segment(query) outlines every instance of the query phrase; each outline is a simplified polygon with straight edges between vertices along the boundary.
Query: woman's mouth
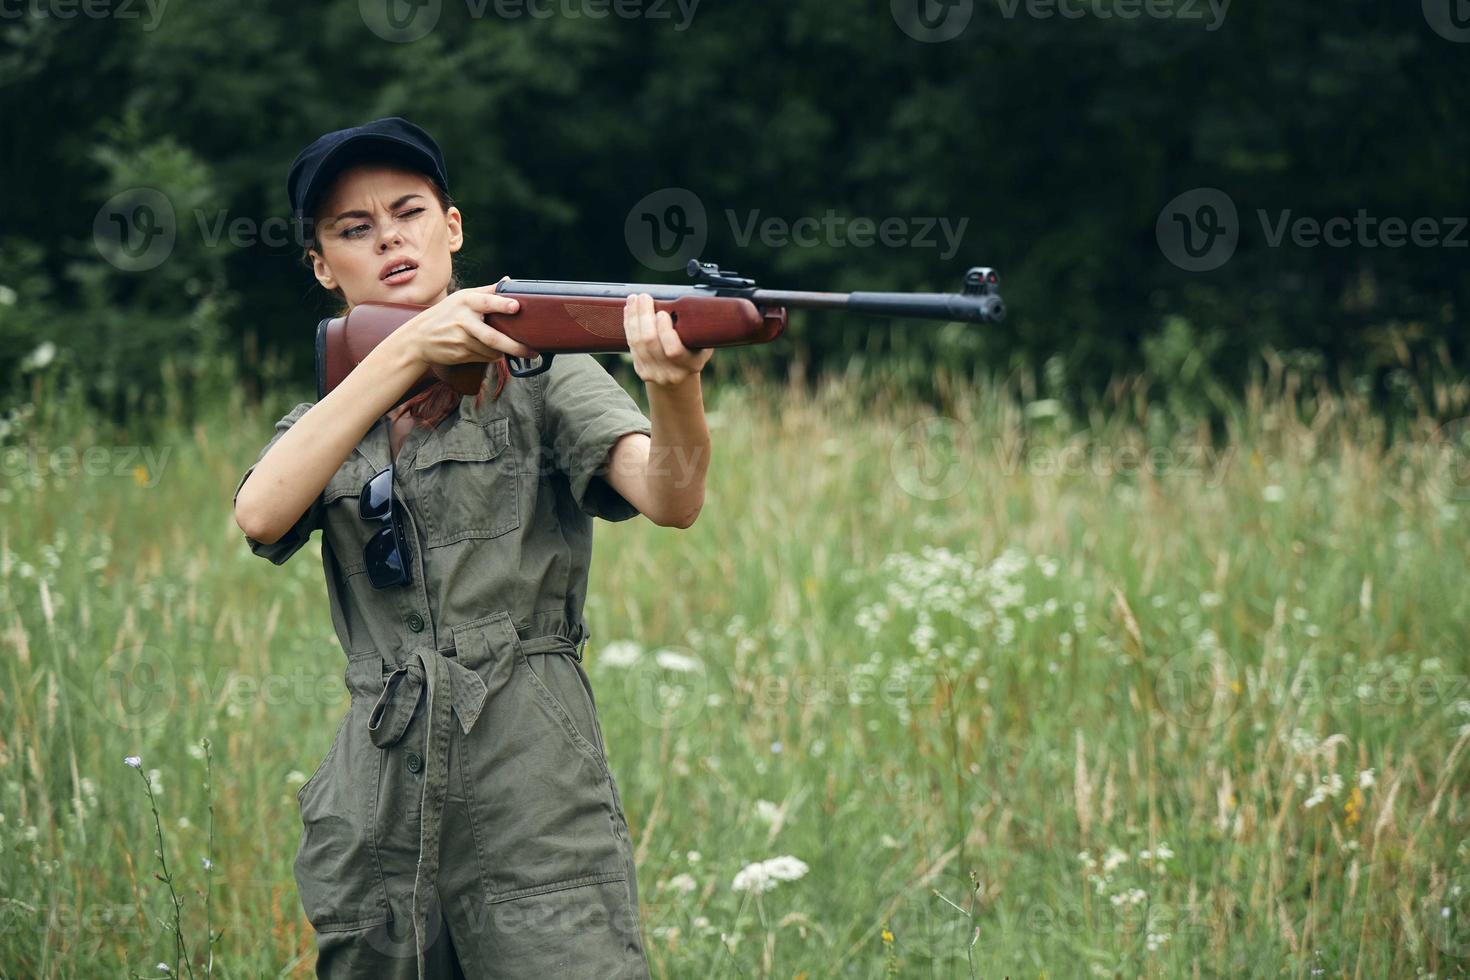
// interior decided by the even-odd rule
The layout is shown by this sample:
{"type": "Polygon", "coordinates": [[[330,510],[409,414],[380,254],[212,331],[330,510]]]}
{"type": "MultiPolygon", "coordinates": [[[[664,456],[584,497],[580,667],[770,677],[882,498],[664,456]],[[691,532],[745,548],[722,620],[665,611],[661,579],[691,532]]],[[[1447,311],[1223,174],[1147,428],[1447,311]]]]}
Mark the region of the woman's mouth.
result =
{"type": "Polygon", "coordinates": [[[386,269],[381,277],[381,281],[386,284],[395,286],[405,284],[411,281],[416,275],[417,266],[410,261],[403,261],[394,264],[386,269]]]}

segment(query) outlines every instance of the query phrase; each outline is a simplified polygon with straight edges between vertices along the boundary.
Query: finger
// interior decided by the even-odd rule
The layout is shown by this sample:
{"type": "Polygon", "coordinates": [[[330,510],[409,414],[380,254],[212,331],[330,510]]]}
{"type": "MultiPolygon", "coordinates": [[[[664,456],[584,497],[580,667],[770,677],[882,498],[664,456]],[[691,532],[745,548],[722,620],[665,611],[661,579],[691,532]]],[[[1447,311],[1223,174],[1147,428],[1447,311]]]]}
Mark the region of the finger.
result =
{"type": "Polygon", "coordinates": [[[626,298],[624,310],[624,318],[625,334],[629,344],[629,350],[641,353],[645,350],[645,330],[639,310],[638,294],[631,294],[626,298]]]}
{"type": "Polygon", "coordinates": [[[659,337],[654,302],[650,294],[643,293],[638,295],[638,316],[640,328],[640,337],[649,359],[655,363],[667,361],[659,337]]]}
{"type": "Polygon", "coordinates": [[[510,279],[509,275],[504,275],[496,283],[492,284],[461,288],[460,292],[483,292],[488,291],[493,292],[503,283],[510,279]]]}
{"type": "Polygon", "coordinates": [[[480,314],[496,313],[501,314],[513,314],[518,312],[520,308],[519,300],[514,297],[478,290],[468,291],[464,301],[467,308],[480,314]]]}
{"type": "Polygon", "coordinates": [[[655,318],[656,332],[663,353],[671,360],[677,360],[688,356],[689,352],[682,342],[674,328],[671,315],[666,311],[658,311],[655,318]]]}
{"type": "Polygon", "coordinates": [[[482,345],[496,354],[509,353],[519,357],[535,357],[538,352],[498,330],[483,320],[470,316],[461,322],[467,331],[482,345]]]}

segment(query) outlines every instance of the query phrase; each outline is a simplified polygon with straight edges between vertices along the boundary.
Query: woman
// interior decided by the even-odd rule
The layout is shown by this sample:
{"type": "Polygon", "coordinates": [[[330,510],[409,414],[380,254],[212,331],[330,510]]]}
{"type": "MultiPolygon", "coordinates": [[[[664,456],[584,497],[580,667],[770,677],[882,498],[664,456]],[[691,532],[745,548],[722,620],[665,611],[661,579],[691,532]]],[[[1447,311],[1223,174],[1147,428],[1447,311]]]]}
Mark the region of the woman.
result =
{"type": "Polygon", "coordinates": [[[425,131],[395,116],[322,136],[297,156],[287,185],[315,279],[344,303],[391,301],[428,306],[378,346],[330,394],[290,411],[235,492],[235,516],[253,552],[281,565],[319,528],[333,624],[347,656],[345,679],[352,701],[327,754],[298,794],[304,828],[293,869],[306,916],[317,933],[320,977],[647,977],[632,847],[581,656],[589,634],[583,617],[594,517],[617,521],[642,513],[661,526],[690,527],[701,508],[709,446],[698,374],[713,351],[689,352],[647,294],[628,298],[624,323],[637,374],[646,383],[651,420],[589,354],[558,354],[544,375],[510,379],[503,357],[536,354],[485,323],[485,313],[515,315],[517,303],[485,286],[457,289],[450,258],[463,244],[462,214],[450,202],[442,153],[425,131]],[[430,364],[493,363],[479,395],[462,397],[440,383],[396,409],[393,405],[430,364]],[[671,449],[690,466],[659,465],[671,449]]]}

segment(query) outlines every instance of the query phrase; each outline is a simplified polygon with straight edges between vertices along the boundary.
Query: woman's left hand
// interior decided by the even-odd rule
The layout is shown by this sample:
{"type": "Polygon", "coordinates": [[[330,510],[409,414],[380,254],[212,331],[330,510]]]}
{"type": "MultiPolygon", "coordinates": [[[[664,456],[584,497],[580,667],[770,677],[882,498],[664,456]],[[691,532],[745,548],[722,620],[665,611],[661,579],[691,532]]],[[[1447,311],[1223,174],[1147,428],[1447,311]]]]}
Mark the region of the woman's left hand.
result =
{"type": "Polygon", "coordinates": [[[670,315],[665,311],[655,312],[653,299],[648,293],[629,295],[624,310],[624,323],[629,349],[633,356],[635,369],[641,380],[650,385],[676,386],[700,372],[712,355],[714,348],[691,350],[685,347],[675,331],[670,315]]]}

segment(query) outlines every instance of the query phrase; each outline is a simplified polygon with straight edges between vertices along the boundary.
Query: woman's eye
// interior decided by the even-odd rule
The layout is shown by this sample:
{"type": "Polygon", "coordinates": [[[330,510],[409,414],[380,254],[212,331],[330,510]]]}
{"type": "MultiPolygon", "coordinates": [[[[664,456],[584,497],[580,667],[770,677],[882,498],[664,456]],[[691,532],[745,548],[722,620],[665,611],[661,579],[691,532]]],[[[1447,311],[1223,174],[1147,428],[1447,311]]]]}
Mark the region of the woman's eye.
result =
{"type": "Polygon", "coordinates": [[[359,232],[369,227],[365,224],[359,224],[346,229],[341,233],[341,237],[346,238],[353,238],[360,237],[359,232]]]}
{"type": "Polygon", "coordinates": [[[425,209],[421,207],[417,207],[404,212],[400,217],[406,218],[414,217],[423,212],[425,209]]]}

